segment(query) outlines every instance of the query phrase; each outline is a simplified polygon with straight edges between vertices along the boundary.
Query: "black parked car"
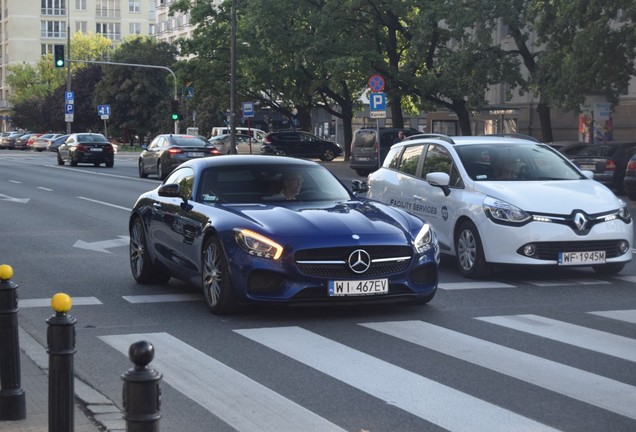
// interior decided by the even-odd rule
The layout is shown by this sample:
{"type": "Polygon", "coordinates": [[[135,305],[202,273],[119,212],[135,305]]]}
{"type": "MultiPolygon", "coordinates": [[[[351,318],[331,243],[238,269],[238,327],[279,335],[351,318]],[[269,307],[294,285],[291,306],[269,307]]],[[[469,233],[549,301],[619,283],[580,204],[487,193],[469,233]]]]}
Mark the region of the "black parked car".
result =
{"type": "Polygon", "coordinates": [[[80,163],[90,163],[97,167],[102,163],[107,167],[114,167],[114,148],[104,135],[93,133],[76,133],[71,135],[58,147],[57,157],[58,165],[63,165],[67,162],[72,166],[76,166],[80,163]]]}
{"type": "Polygon", "coordinates": [[[155,137],[140,155],[138,163],[139,177],[144,178],[151,174],[155,174],[159,179],[163,180],[174,169],[187,160],[211,156],[217,156],[219,152],[217,148],[203,137],[199,136],[183,134],[163,134],[155,137]]]}
{"type": "Polygon", "coordinates": [[[335,142],[324,140],[314,135],[300,131],[280,131],[267,134],[263,141],[261,148],[261,154],[267,154],[286,155],[295,157],[318,158],[324,161],[330,161],[342,154],[342,148],[335,142]]]}
{"type": "Polygon", "coordinates": [[[594,172],[594,179],[613,189],[619,194],[624,193],[624,180],[627,164],[630,159],[636,152],[636,141],[613,141],[608,143],[598,144],[590,144],[575,155],[568,157],[582,170],[588,170],[594,172]]]}
{"type": "Polygon", "coordinates": [[[349,164],[350,168],[354,169],[358,175],[365,176],[378,169],[384,160],[390,148],[395,142],[399,131],[403,131],[406,138],[407,137],[423,133],[416,129],[410,128],[406,129],[398,128],[379,128],[380,138],[377,137],[377,128],[363,128],[355,131],[351,145],[351,152],[349,164]],[[380,155],[380,160],[377,159],[380,155]]]}

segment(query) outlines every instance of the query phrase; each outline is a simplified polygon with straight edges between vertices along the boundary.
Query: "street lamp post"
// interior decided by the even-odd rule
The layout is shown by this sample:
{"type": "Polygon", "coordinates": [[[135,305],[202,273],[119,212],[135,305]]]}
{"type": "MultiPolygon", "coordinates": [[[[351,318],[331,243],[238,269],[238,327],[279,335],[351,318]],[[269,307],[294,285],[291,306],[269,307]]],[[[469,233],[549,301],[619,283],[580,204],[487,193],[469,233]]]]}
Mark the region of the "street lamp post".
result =
{"type": "Polygon", "coordinates": [[[230,101],[230,153],[236,153],[236,0],[232,0],[231,7],[231,33],[230,56],[230,101]]]}
{"type": "MultiPolygon", "coordinates": [[[[70,26],[70,1],[68,1],[66,5],[67,13],[67,36],[66,53],[67,59],[66,57],[67,77],[67,93],[71,91],[71,64],[70,59],[71,59],[70,26]]],[[[66,130],[67,134],[71,134],[71,127],[72,121],[66,121],[66,130]]]]}

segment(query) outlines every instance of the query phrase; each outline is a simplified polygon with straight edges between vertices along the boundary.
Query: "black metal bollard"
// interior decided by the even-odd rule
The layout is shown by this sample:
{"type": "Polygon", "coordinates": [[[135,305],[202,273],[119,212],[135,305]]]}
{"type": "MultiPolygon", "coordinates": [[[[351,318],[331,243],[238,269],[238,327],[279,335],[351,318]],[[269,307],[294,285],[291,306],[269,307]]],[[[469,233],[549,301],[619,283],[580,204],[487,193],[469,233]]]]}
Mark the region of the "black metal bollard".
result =
{"type": "Polygon", "coordinates": [[[159,428],[161,396],[160,382],[162,375],[155,370],[146,366],[154,359],[154,348],[152,344],[146,341],[140,341],[130,345],[129,350],[129,358],[136,366],[130,369],[121,377],[124,382],[123,389],[123,398],[124,416],[127,432],[158,432],[159,428]]]}
{"type": "Polygon", "coordinates": [[[59,293],[52,296],[51,305],[56,314],[46,320],[48,325],[47,334],[47,350],[49,357],[49,432],[73,432],[74,428],[74,367],[75,341],[75,329],[76,319],[66,313],[71,309],[72,301],[67,294],[59,293]]]}
{"type": "Polygon", "coordinates": [[[21,386],[20,355],[17,316],[18,307],[17,284],[10,281],[14,270],[8,265],[0,265],[0,420],[22,420],[26,418],[26,412],[25,393],[21,386]]]}

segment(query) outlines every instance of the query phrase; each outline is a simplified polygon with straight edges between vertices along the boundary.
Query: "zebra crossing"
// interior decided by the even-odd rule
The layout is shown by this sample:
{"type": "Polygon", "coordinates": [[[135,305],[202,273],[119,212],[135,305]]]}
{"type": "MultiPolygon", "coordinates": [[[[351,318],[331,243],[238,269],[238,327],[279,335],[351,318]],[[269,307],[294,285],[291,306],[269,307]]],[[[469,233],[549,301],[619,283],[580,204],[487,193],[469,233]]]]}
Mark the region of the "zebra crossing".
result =
{"type": "MultiPolygon", "coordinates": [[[[253,344],[336,381],[422,420],[423,425],[430,424],[448,431],[546,431],[563,430],[563,424],[555,424],[554,419],[537,418],[480,397],[386,360],[299,325],[285,325],[270,327],[243,328],[231,330],[253,344]]],[[[636,386],[613,379],[601,362],[594,372],[542,357],[541,353],[525,352],[482,337],[477,337],[422,320],[355,322],[354,327],[389,337],[398,344],[424,349],[465,362],[470,368],[485,369],[537,388],[622,417],[619,427],[599,420],[599,425],[590,425],[590,430],[636,430],[636,386]]],[[[255,377],[249,377],[168,333],[160,332],[98,336],[103,342],[125,356],[131,344],[140,340],[150,340],[158,353],[151,365],[163,375],[163,381],[210,412],[236,431],[345,431],[336,419],[328,419],[259,383],[255,377]]],[[[475,322],[506,329],[518,337],[531,337],[575,347],[595,355],[610,356],[625,362],[636,374],[636,339],[614,334],[594,328],[597,318],[617,321],[626,326],[636,325],[636,309],[582,312],[577,319],[591,318],[587,326],[533,314],[484,316],[474,317],[475,322]]]]}

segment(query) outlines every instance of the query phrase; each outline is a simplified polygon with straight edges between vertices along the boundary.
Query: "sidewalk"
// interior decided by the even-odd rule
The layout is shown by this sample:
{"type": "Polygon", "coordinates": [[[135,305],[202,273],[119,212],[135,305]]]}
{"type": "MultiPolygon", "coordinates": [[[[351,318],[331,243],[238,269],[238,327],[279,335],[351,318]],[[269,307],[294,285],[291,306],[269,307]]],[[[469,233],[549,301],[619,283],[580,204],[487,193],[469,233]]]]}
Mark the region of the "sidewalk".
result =
{"type": "MultiPolygon", "coordinates": [[[[17,421],[6,421],[0,420],[0,429],[4,432],[48,432],[48,355],[43,347],[27,333],[21,329],[19,330],[20,350],[21,386],[25,393],[26,409],[26,419],[17,421]]],[[[74,418],[74,432],[123,432],[126,428],[125,422],[119,409],[114,403],[81,381],[76,378],[74,384],[76,400],[74,418]]]]}

